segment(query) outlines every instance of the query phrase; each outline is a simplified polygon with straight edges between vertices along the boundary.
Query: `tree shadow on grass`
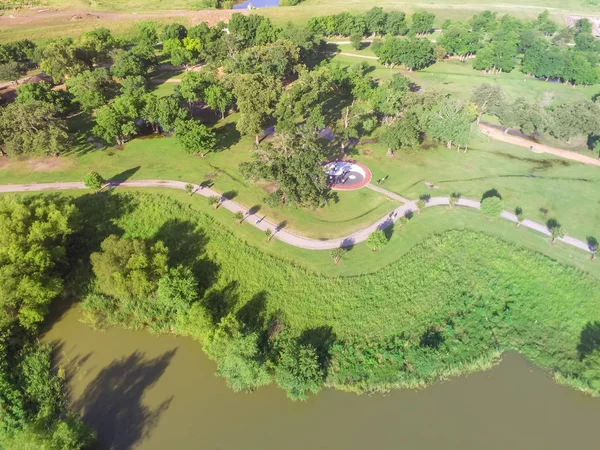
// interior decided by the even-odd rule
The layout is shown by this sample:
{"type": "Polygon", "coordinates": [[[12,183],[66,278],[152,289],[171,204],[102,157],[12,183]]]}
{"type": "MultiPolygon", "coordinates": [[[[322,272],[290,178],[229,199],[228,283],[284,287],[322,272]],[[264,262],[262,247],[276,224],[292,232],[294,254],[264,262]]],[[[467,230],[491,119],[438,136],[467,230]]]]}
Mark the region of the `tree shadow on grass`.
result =
{"type": "Polygon", "coordinates": [[[141,166],[137,166],[119,173],[115,175],[109,179],[109,182],[111,182],[111,185],[117,185],[121,182],[126,181],[134,175],[140,170],[141,166]]]}
{"type": "Polygon", "coordinates": [[[216,325],[220,322],[220,320],[233,310],[238,303],[239,299],[238,289],[239,283],[236,281],[232,281],[223,288],[221,289],[214,289],[207,292],[201,302],[208,313],[213,324],[216,325]]]}
{"type": "Polygon", "coordinates": [[[263,290],[256,294],[243,306],[239,310],[236,315],[236,318],[243,323],[245,332],[248,333],[259,332],[266,329],[267,319],[266,310],[267,292],[263,290]]]}
{"type": "Polygon", "coordinates": [[[305,330],[299,337],[298,342],[303,345],[310,345],[316,349],[320,366],[326,374],[331,358],[331,346],[336,342],[337,337],[331,326],[322,326],[305,330]]]}
{"type": "Polygon", "coordinates": [[[183,221],[176,219],[171,219],[164,223],[155,235],[153,239],[163,241],[169,250],[169,264],[172,266],[182,265],[189,268],[193,273],[199,286],[204,290],[208,289],[212,285],[216,279],[219,268],[218,264],[210,260],[205,254],[205,247],[209,240],[203,231],[198,228],[191,221],[183,221]]]}
{"type": "Polygon", "coordinates": [[[600,321],[595,321],[593,322],[588,322],[584,327],[581,332],[580,337],[580,342],[577,347],[578,354],[580,360],[583,360],[587,355],[591,353],[596,349],[600,349],[600,321]]]}
{"type": "Polygon", "coordinates": [[[90,424],[97,432],[99,441],[112,450],[121,450],[130,449],[149,436],[158,423],[161,416],[169,407],[173,397],[168,398],[155,408],[144,405],[142,400],[145,394],[162,376],[176,353],[176,349],[155,358],[146,359],[143,353],[135,352],[129,356],[116,360],[101,370],[94,380],[87,386],[83,394],[73,405],[73,409],[81,413],[86,423],[90,424]]]}
{"type": "Polygon", "coordinates": [[[492,197],[497,197],[501,199],[502,199],[502,197],[497,189],[493,188],[483,193],[481,200],[492,197]]]}
{"type": "Polygon", "coordinates": [[[235,123],[228,123],[216,129],[216,139],[215,152],[219,152],[230,148],[239,142],[241,138],[241,134],[236,128],[235,123]]]}

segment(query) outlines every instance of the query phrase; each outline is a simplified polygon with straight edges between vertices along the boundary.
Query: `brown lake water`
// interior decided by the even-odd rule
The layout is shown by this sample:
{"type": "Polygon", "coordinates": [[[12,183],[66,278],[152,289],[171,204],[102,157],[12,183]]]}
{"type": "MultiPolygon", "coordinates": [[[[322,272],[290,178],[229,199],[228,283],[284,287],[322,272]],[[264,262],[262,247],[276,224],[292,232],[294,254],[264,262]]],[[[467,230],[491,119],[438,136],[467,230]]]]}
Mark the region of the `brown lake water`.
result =
{"type": "Polygon", "coordinates": [[[450,380],[419,391],[395,391],[385,395],[358,395],[328,390],[304,403],[291,403],[280,389],[270,386],[251,394],[235,394],[228,389],[222,379],[215,377],[215,366],[203,353],[199,344],[189,339],[135,332],[114,328],[98,333],[79,321],[80,315],[78,309],[71,309],[45,334],[44,341],[59,344],[58,358],[69,372],[73,406],[82,411],[87,421],[97,430],[103,449],[175,450],[179,449],[260,450],[331,449],[339,450],[388,449],[521,449],[534,450],[598,448],[598,427],[600,423],[600,401],[553,382],[550,376],[517,354],[506,354],[501,363],[492,370],[450,380]]]}

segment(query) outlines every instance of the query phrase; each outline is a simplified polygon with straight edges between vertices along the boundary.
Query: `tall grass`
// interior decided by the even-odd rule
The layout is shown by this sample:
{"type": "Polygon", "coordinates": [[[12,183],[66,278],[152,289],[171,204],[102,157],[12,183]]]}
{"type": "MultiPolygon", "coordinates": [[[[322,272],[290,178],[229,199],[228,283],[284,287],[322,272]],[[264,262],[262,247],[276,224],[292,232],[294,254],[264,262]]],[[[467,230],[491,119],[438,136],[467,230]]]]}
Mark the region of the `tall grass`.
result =
{"type": "Polygon", "coordinates": [[[328,363],[328,385],[359,391],[424,385],[438,379],[489,367],[501,352],[508,349],[517,350],[544,368],[579,382],[582,365],[577,349],[584,325],[600,319],[600,283],[597,279],[540,255],[481,233],[469,231],[453,231],[433,236],[410,250],[396,262],[372,274],[349,277],[325,277],[265,254],[236,238],[208,216],[165,196],[142,194],[114,194],[99,201],[100,196],[86,196],[76,200],[87,218],[81,236],[93,247],[98,245],[102,233],[115,232],[131,238],[160,239],[169,247],[174,262],[199,265],[205,303],[219,311],[236,313],[241,317],[281,317],[289,333],[314,341],[328,363]],[[112,217],[107,225],[102,217],[112,217]]]}

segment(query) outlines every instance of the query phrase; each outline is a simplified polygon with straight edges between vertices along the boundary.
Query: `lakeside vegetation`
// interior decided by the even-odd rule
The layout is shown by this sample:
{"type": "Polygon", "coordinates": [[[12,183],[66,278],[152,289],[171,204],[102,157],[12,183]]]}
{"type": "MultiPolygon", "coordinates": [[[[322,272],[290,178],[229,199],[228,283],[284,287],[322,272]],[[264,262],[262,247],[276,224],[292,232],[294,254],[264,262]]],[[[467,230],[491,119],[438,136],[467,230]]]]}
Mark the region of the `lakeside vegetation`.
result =
{"type": "Polygon", "coordinates": [[[233,15],[225,34],[223,22],[215,27],[141,22],[132,38],[118,38],[102,27],[73,39],[59,39],[38,45],[26,40],[0,46],[0,78],[13,81],[37,64],[54,82],[22,85],[0,110],[0,183],[84,180],[92,195],[1,196],[0,299],[0,447],[79,449],[93,441],[93,433],[67,407],[64,369],[51,366],[51,349],[36,342],[51,305],[81,301],[85,319],[92,327],[118,326],[193,337],[217,364],[217,372],[234,391],[251,391],[274,381],[294,400],[304,400],[326,386],[357,392],[424,386],[442,378],[488,367],[503,351],[515,349],[564,382],[595,395],[600,393],[599,267],[586,254],[496,219],[503,208],[548,225],[553,241],[568,233],[594,243],[600,216],[600,175],[595,167],[556,159],[490,140],[476,131],[479,119],[492,120],[527,134],[551,133],[556,140],[583,140],[590,151],[600,151],[600,99],[593,99],[594,89],[558,87],[556,98],[516,86],[516,74],[501,83],[480,83],[490,79],[469,68],[477,85],[460,69],[463,89],[437,90],[414,85],[413,73],[454,63],[433,63],[445,52],[464,58],[476,52],[475,65],[499,78],[517,65],[544,66],[545,52],[560,56],[552,74],[574,85],[598,84],[600,50],[589,38],[588,23],[579,21],[575,32],[557,31],[546,13],[529,22],[484,12],[467,23],[445,23],[439,40],[449,47],[443,52],[426,37],[436,20],[432,13],[390,14],[374,7],[362,17],[345,14],[311,21],[307,27],[279,26],[259,15],[233,15]],[[169,196],[101,191],[104,180],[171,179],[209,186],[293,231],[317,238],[335,237],[363,228],[398,205],[375,191],[333,192],[321,164],[335,158],[354,158],[366,164],[383,187],[418,200],[414,218],[404,217],[394,227],[374,232],[366,243],[330,252],[311,252],[286,246],[243,222],[243,213],[232,216],[218,208],[218,199],[193,198],[193,184],[169,196]],[[341,56],[323,55],[320,33],[349,35],[356,48],[364,35],[394,33],[371,46],[384,64],[351,64],[341,56]],[[482,211],[428,211],[425,198],[430,194],[483,199],[482,211]],[[477,25],[477,42],[460,50],[448,41],[468,36],[477,25]],[[180,83],[160,82],[178,75],[180,83]]]}

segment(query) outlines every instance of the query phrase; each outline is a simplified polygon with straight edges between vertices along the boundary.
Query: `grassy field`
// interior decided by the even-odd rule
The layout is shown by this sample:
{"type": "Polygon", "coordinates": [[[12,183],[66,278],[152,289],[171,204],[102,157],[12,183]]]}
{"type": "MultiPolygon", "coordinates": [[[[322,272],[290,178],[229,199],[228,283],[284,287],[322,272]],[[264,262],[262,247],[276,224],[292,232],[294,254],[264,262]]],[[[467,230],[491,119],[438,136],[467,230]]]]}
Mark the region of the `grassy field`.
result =
{"type": "MultiPolygon", "coordinates": [[[[499,85],[505,92],[510,101],[520,97],[547,105],[556,104],[591,98],[600,92],[600,85],[589,87],[574,87],[560,83],[550,83],[536,80],[521,73],[518,68],[509,73],[503,73],[498,76],[488,76],[479,71],[472,69],[470,60],[465,63],[458,60],[448,60],[440,62],[420,71],[409,72],[401,68],[387,69],[376,61],[357,58],[337,54],[332,60],[333,63],[339,62],[342,66],[355,64],[362,61],[366,61],[375,68],[371,75],[380,79],[390,79],[393,73],[401,73],[406,76],[425,89],[437,89],[451,94],[462,100],[469,100],[476,85],[486,83],[499,85]]],[[[359,51],[354,50],[350,45],[337,45],[339,51],[373,56],[369,46],[365,47],[359,51]]]]}
{"type": "Polygon", "coordinates": [[[149,196],[113,197],[104,194],[81,197],[77,202],[86,219],[83,231],[89,246],[100,242],[104,233],[116,232],[130,238],[161,239],[173,250],[174,261],[192,257],[202,263],[204,278],[199,281],[206,288],[204,305],[261,321],[274,315],[282,316],[291,335],[311,336],[320,347],[327,342],[341,343],[341,347],[333,347],[328,381],[335,386],[349,388],[360,382],[359,389],[397,386],[430,381],[449,373],[457,374],[506,349],[516,349],[546,369],[574,376],[582,371],[577,350],[582,329],[599,318],[600,280],[559,264],[552,260],[485,234],[471,231],[454,231],[433,235],[407,250],[392,263],[374,273],[352,277],[324,276],[265,254],[255,247],[242,243],[216,221],[168,197],[149,196]],[[362,364],[347,367],[364,357],[380,360],[374,369],[362,364]],[[112,225],[108,228],[103,222],[109,218],[112,225]],[[355,348],[354,357],[346,352],[355,348]],[[377,357],[372,351],[384,353],[377,357]]]}

